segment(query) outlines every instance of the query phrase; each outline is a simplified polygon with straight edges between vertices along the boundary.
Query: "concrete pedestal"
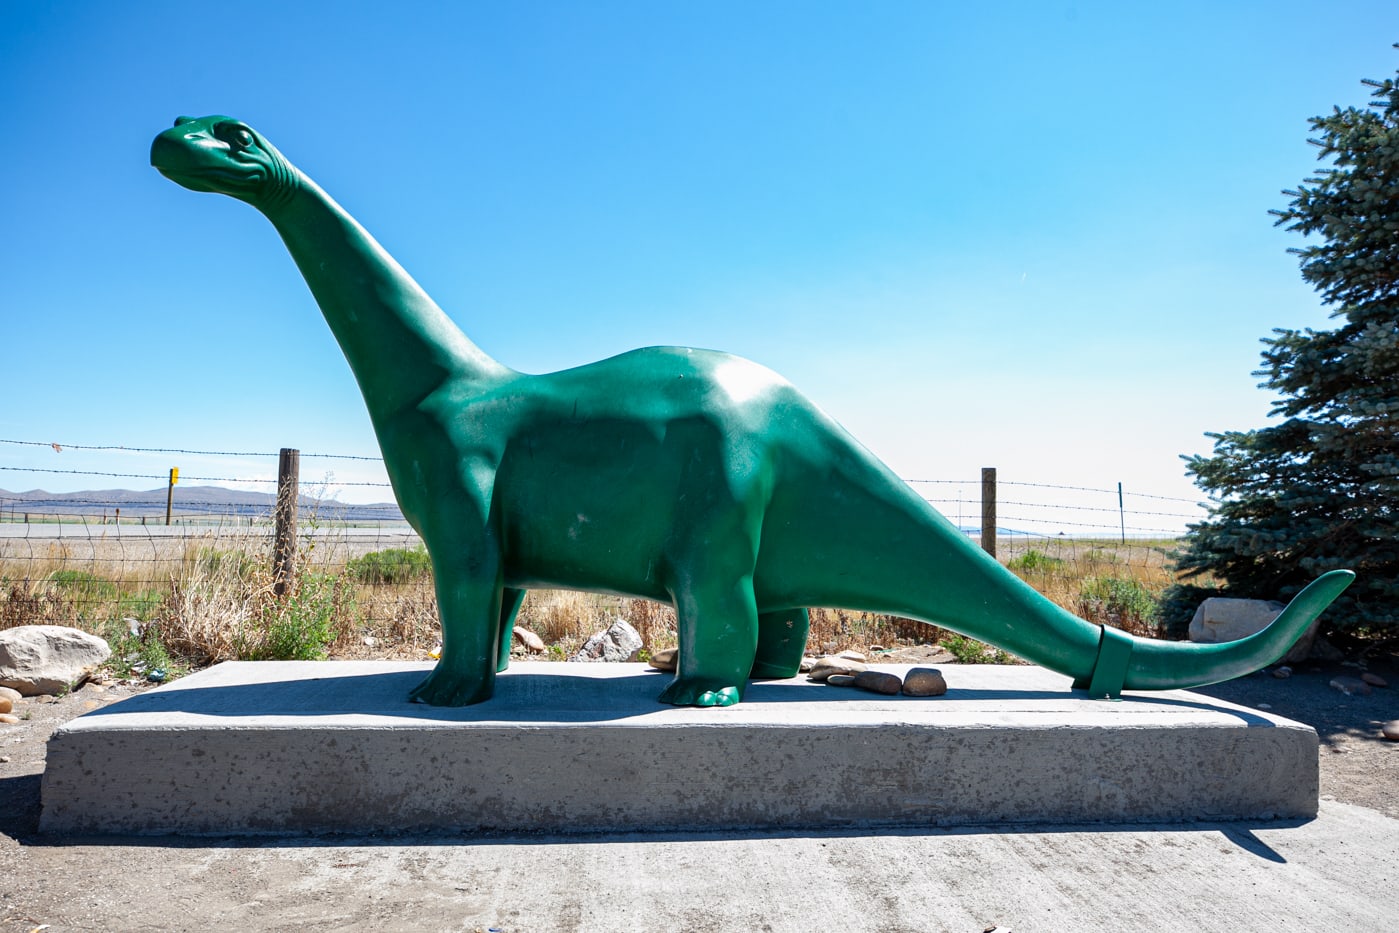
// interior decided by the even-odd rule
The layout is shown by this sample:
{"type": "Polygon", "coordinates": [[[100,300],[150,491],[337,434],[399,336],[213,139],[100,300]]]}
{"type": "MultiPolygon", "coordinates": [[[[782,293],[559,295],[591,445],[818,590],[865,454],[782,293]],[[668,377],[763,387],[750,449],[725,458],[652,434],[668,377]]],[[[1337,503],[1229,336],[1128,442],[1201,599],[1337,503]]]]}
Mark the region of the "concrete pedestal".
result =
{"type": "Polygon", "coordinates": [[[739,707],[704,710],[663,706],[654,699],[670,677],[636,665],[518,662],[498,678],[495,698],[473,708],[441,709],[408,703],[405,697],[432,665],[388,662],[229,662],[78,718],[53,734],[43,781],[41,830],[54,833],[589,832],[637,830],[915,826],[1009,822],[1123,822],[1314,817],[1318,798],[1317,736],[1308,726],[1183,691],[1126,695],[1121,702],[1096,701],[1069,690],[1069,679],[1034,667],[941,666],[952,689],[942,698],[885,697],[793,679],[753,683],[739,707]]]}

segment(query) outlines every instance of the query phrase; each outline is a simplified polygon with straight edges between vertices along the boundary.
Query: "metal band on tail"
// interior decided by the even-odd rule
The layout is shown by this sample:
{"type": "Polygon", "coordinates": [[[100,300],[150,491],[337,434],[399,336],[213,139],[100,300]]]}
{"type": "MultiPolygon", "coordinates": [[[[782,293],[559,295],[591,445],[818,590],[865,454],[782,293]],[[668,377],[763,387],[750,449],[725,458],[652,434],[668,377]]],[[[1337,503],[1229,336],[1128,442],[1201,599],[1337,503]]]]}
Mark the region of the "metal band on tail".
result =
{"type": "MultiPolygon", "coordinates": [[[[1133,648],[1133,636],[1106,625],[1100,627],[1102,632],[1098,655],[1087,688],[1090,698],[1119,700],[1128,674],[1128,666],[1133,648]]],[[[1074,686],[1081,687],[1081,681],[1077,681],[1074,686]]]]}

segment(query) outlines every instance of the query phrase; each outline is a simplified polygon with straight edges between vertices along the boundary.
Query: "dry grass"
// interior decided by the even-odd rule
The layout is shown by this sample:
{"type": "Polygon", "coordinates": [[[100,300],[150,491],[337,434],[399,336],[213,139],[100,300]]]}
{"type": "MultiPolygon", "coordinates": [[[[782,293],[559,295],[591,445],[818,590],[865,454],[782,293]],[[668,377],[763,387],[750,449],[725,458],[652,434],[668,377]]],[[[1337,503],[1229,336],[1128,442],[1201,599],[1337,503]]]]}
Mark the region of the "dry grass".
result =
{"type": "MultiPolygon", "coordinates": [[[[293,656],[424,658],[440,641],[440,626],[431,577],[421,556],[401,547],[364,554],[374,542],[319,537],[299,555],[300,583],[287,598],[272,595],[270,543],[264,530],[223,531],[199,538],[91,538],[50,542],[0,538],[0,628],[36,623],[69,624],[121,639],[129,618],[141,621],[143,646],[154,636],[170,655],[194,666],[231,658],[293,656]],[[381,558],[415,558],[397,573],[381,558]]],[[[1157,634],[1153,606],[1163,589],[1177,580],[1170,567],[1171,541],[1123,542],[1023,538],[1001,543],[1001,561],[1049,599],[1080,616],[1146,635],[1157,634]]],[[[621,617],[637,628],[650,652],[676,645],[676,622],[673,608],[647,600],[541,589],[528,595],[515,623],[541,636],[554,658],[570,656],[591,635],[621,617]]],[[[952,634],[930,625],[886,615],[818,607],[811,612],[810,653],[953,642],[952,634]]],[[[978,658],[977,644],[962,640],[959,653],[978,658]]]]}

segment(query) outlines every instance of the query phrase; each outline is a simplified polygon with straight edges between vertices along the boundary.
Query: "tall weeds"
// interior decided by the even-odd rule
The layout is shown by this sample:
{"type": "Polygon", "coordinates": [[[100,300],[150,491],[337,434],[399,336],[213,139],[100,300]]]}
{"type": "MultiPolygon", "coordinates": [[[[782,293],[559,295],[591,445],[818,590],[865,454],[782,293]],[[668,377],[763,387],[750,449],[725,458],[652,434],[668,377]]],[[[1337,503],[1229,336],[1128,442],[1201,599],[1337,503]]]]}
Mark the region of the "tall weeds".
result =
{"type": "MultiPolygon", "coordinates": [[[[228,659],[367,657],[424,659],[440,641],[440,626],[430,566],[422,548],[398,547],[356,554],[348,544],[330,541],[302,554],[300,576],[290,592],[279,598],[272,589],[270,545],[265,536],[185,542],[180,551],[135,559],[128,553],[110,561],[95,553],[79,557],[61,543],[24,562],[0,552],[0,628],[39,623],[74,625],[101,634],[146,667],[167,656],[170,664],[196,667],[228,659]]],[[[1008,568],[1056,603],[1086,618],[1145,635],[1157,635],[1155,606],[1161,591],[1176,579],[1170,565],[1170,542],[1120,543],[1048,540],[1009,542],[1002,553],[1008,568]]],[[[678,636],[672,607],[643,599],[546,590],[529,593],[515,623],[538,634],[556,657],[570,655],[591,635],[621,618],[631,622],[651,652],[675,645],[678,636]]],[[[966,660],[1005,659],[978,643],[927,624],[881,614],[813,608],[807,652],[817,654],[855,648],[941,643],[966,660]]]]}

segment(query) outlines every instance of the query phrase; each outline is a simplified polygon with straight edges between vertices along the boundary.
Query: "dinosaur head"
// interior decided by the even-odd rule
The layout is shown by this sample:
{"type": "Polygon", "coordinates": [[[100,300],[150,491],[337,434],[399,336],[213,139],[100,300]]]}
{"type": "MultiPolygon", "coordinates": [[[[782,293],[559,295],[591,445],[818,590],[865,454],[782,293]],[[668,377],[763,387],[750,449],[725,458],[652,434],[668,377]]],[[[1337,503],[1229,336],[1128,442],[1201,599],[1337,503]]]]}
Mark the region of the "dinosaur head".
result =
{"type": "Polygon", "coordinates": [[[152,143],[150,163],[168,178],[191,190],[225,194],[255,205],[264,202],[293,181],[296,173],[282,155],[255,131],[242,122],[226,116],[215,115],[200,118],[178,117],[174,126],[158,135],[152,143]]]}

